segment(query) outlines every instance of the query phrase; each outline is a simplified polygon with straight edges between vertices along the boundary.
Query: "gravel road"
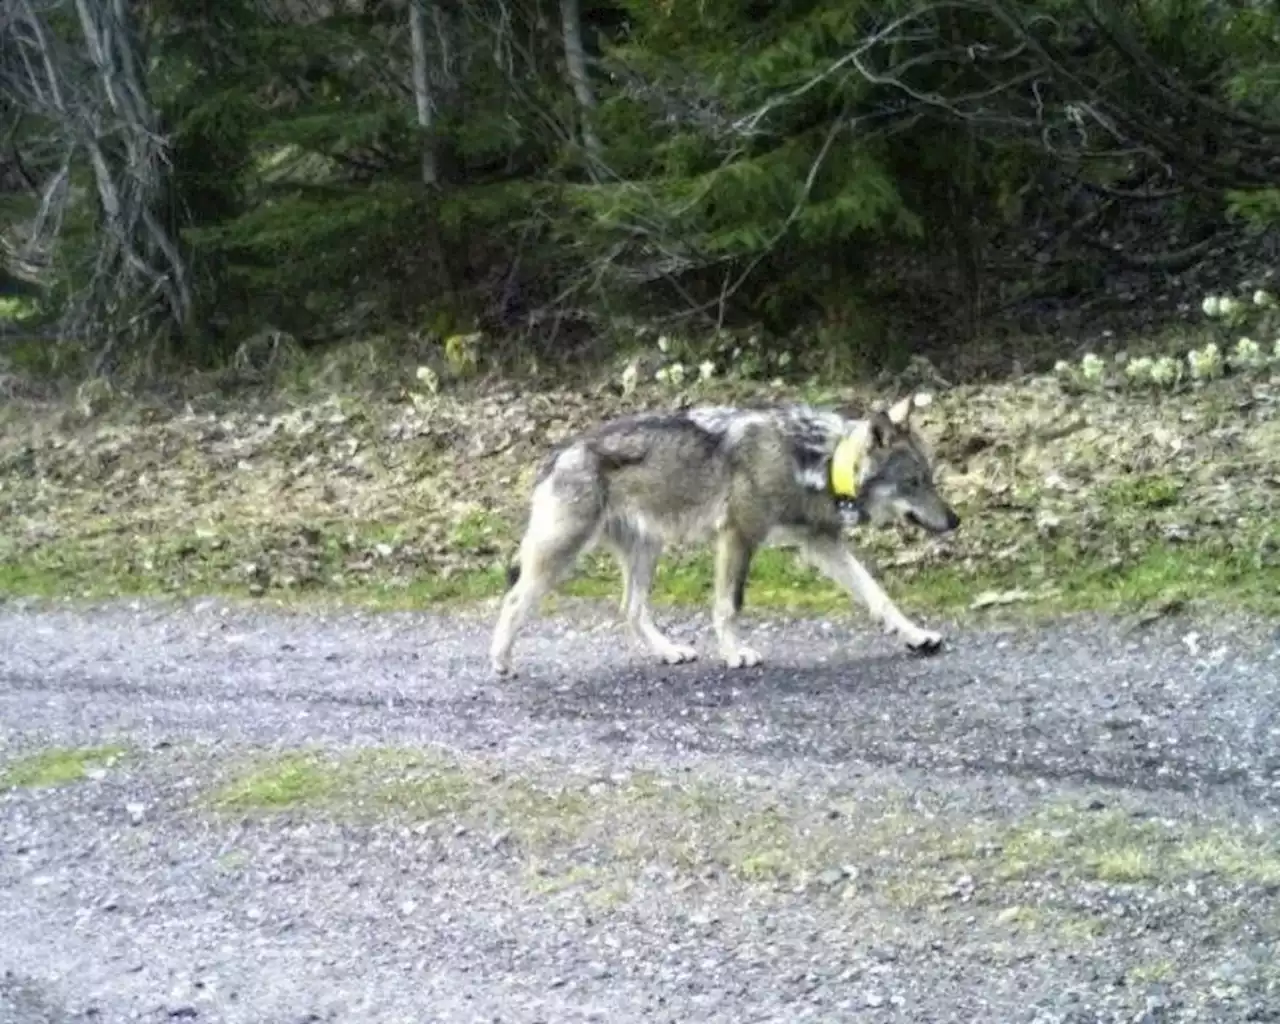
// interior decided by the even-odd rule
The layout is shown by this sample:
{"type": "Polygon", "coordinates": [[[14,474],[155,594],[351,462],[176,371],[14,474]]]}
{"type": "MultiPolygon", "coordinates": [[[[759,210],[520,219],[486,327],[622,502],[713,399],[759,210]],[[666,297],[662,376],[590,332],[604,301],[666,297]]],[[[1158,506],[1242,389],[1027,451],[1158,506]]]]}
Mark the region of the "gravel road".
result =
{"type": "MultiPolygon", "coordinates": [[[[203,601],[80,609],[0,603],[0,1024],[73,1021],[322,1022],[1039,1022],[1280,1021],[1280,634],[1273,623],[1072,620],[1050,627],[953,630],[947,651],[923,660],[848,622],[754,622],[749,632],[767,665],[730,673],[709,661],[671,668],[647,663],[607,613],[583,607],[540,621],[516,650],[521,676],[498,682],[486,670],[487,617],[275,611],[203,601]],[[20,784],[38,759],[84,761],[85,777],[47,786],[20,784]],[[94,760],[87,750],[111,745],[123,753],[94,760]]],[[[673,634],[711,652],[704,615],[667,613],[673,634]]]]}

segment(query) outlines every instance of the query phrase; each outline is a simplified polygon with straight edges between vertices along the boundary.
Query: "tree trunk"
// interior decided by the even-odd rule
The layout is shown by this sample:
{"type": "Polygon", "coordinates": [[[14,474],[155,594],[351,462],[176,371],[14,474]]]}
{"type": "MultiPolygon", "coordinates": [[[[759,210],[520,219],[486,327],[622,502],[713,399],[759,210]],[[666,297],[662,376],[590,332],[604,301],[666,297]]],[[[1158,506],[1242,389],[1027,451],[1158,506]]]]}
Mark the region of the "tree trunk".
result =
{"type": "Polygon", "coordinates": [[[564,49],[568,76],[579,107],[580,129],[583,146],[587,154],[593,176],[602,161],[602,148],[594,127],[595,98],[588,75],[581,25],[580,0],[560,0],[562,19],[564,49]]]}
{"type": "Polygon", "coordinates": [[[438,186],[438,170],[434,139],[432,135],[434,120],[434,105],[432,99],[428,74],[426,31],[427,5],[434,0],[409,0],[409,22],[412,52],[412,80],[418,125],[422,131],[421,152],[421,173],[423,184],[433,188],[438,186]]]}
{"type": "MultiPolygon", "coordinates": [[[[117,310],[125,322],[133,324],[145,318],[136,306],[147,306],[151,294],[163,296],[170,322],[181,332],[189,325],[193,305],[186,263],[175,238],[158,213],[166,190],[168,167],[166,142],[158,132],[158,118],[143,79],[141,58],[127,0],[111,0],[110,4],[88,0],[74,0],[84,39],[107,110],[66,112],[88,127],[81,141],[89,156],[105,220],[106,234],[98,254],[94,298],[99,307],[117,310]],[[123,159],[108,159],[101,141],[110,134],[123,142],[123,159]]],[[[100,353],[100,363],[110,354],[110,345],[100,353]]]]}

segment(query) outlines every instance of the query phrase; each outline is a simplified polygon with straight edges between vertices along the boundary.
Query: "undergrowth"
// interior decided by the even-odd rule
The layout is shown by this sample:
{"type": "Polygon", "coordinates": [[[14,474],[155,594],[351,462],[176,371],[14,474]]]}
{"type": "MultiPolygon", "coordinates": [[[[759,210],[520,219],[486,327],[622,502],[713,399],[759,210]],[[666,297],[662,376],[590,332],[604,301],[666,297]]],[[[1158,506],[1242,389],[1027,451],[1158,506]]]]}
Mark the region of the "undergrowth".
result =
{"type": "MultiPolygon", "coordinates": [[[[873,392],[798,380],[789,385],[695,372],[675,383],[669,373],[631,374],[637,357],[623,357],[623,386],[610,374],[593,385],[520,391],[497,380],[454,384],[354,352],[315,365],[292,364],[286,387],[255,399],[212,392],[177,404],[119,394],[104,384],[82,389],[72,402],[12,404],[0,414],[0,593],[55,598],[216,594],[294,603],[324,600],[398,609],[475,602],[499,594],[524,521],[533,471],[550,446],[605,416],[674,404],[783,399],[867,404],[873,392]],[[364,364],[377,370],[376,387],[359,387],[364,364]]],[[[1142,388],[1070,387],[1051,374],[1015,382],[943,388],[920,422],[937,453],[940,487],[964,517],[960,531],[942,539],[900,530],[859,530],[850,540],[906,608],[952,614],[977,608],[1053,613],[1076,610],[1169,608],[1197,604],[1280,613],[1280,532],[1274,467],[1280,460],[1277,377],[1261,369],[1157,393],[1142,388]]],[[[765,550],[752,564],[747,609],[830,615],[850,609],[848,597],[785,550],[765,550]]],[[[658,572],[655,599],[669,605],[703,604],[710,595],[710,555],[706,550],[669,551],[658,572]]],[[[589,556],[562,592],[577,597],[617,599],[618,571],[608,557],[589,556]]],[[[664,368],[676,351],[662,337],[664,368]]]]}

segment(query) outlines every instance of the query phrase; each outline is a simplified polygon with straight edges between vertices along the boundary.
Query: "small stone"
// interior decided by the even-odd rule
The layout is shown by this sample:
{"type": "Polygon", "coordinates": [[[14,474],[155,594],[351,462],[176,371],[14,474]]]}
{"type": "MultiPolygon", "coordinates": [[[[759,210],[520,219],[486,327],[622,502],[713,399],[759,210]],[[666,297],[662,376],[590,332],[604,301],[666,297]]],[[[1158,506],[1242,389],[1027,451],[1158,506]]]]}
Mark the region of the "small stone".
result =
{"type": "Polygon", "coordinates": [[[885,1001],[884,996],[877,992],[867,992],[864,997],[866,1006],[870,1008],[878,1008],[884,1005],[885,1001]]]}
{"type": "Polygon", "coordinates": [[[132,802],[125,805],[125,809],[130,821],[134,825],[139,825],[144,821],[145,815],[145,805],[141,803],[132,802]]]}

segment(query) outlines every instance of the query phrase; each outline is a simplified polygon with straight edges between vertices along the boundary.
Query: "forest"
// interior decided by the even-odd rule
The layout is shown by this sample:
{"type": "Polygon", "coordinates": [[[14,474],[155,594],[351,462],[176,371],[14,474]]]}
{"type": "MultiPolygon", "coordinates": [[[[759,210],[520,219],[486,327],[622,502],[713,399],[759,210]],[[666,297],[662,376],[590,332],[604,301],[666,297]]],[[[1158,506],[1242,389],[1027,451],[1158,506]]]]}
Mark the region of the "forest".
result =
{"type": "Polygon", "coordinates": [[[1280,8],[1268,0],[198,0],[6,0],[0,18],[0,286],[10,352],[96,376],[153,364],[217,366],[264,332],[304,349],[371,334],[440,342],[460,334],[491,339],[479,356],[495,364],[607,354],[638,325],[679,333],[750,331],[830,364],[875,369],[923,351],[956,352],[980,337],[1017,334],[1042,338],[1029,357],[1047,364],[1088,331],[1144,330],[1187,315],[1213,287],[1264,286],[1277,265],[1280,218],[1280,8]]]}

